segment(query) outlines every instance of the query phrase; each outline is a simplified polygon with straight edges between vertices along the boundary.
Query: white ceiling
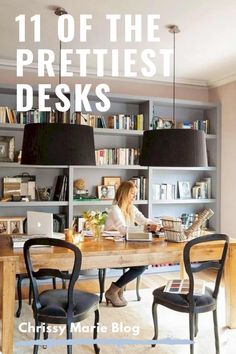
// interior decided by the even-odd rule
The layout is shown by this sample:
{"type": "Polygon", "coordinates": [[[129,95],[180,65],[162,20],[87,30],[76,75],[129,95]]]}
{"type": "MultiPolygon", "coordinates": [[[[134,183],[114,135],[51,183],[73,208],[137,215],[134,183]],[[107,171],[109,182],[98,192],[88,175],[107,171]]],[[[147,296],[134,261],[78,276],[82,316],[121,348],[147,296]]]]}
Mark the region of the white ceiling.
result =
{"type": "MultiPolygon", "coordinates": [[[[166,28],[167,24],[177,24],[181,31],[176,37],[176,76],[178,82],[207,85],[217,85],[235,80],[236,76],[236,0],[128,0],[124,1],[110,0],[89,0],[85,1],[79,0],[60,0],[56,2],[49,0],[1,0],[0,25],[0,69],[14,68],[16,61],[16,48],[27,48],[33,51],[35,64],[37,64],[37,48],[47,48],[56,52],[56,63],[58,63],[58,51],[59,43],[57,37],[57,23],[58,17],[54,15],[54,9],[59,6],[65,7],[69,14],[73,15],[77,27],[75,39],[71,43],[63,44],[63,48],[87,48],[91,49],[98,48],[112,49],[116,48],[121,51],[128,48],[136,48],[139,54],[143,49],[148,48],[156,50],[157,56],[157,75],[152,79],[160,81],[164,80],[162,73],[161,57],[159,53],[160,48],[172,48],[173,38],[166,28]],[[144,21],[142,43],[124,43],[124,21],[122,20],[118,29],[118,43],[109,43],[108,25],[105,19],[105,14],[142,14],[144,21]],[[159,29],[160,43],[148,43],[146,39],[145,19],[147,14],[160,14],[159,29]],[[79,14],[93,14],[92,30],[89,34],[87,43],[80,43],[78,35],[79,31],[79,14]],[[28,21],[26,28],[27,40],[24,46],[18,43],[18,26],[15,22],[15,17],[20,14],[26,14],[28,21]],[[33,43],[32,25],[28,19],[35,14],[41,14],[42,31],[41,44],[33,43]]],[[[95,56],[91,56],[88,61],[88,74],[96,74],[96,65],[95,56]]],[[[138,78],[143,78],[140,73],[141,62],[138,54],[134,68],[138,73],[138,78]]],[[[111,67],[111,59],[108,55],[105,65],[106,72],[109,77],[111,67]]],[[[73,69],[78,71],[78,58],[75,54],[73,58],[73,69]]],[[[123,63],[120,67],[120,76],[123,72],[123,63]]]]}

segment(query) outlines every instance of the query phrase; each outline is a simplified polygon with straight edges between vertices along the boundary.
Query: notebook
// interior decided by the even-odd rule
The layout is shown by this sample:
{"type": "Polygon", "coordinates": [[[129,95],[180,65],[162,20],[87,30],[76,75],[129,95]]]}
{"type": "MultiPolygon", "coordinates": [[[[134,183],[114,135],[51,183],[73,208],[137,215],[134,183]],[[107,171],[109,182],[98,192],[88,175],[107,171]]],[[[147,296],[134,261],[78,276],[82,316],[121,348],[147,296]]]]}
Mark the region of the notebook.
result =
{"type": "MultiPolygon", "coordinates": [[[[189,280],[187,279],[182,280],[180,279],[177,279],[173,280],[169,280],[164,290],[164,292],[168,292],[176,294],[188,294],[189,290],[189,280]]],[[[204,281],[200,279],[195,279],[194,282],[194,295],[199,296],[204,294],[205,292],[205,281],[204,281]]]]}
{"type": "Polygon", "coordinates": [[[53,214],[51,213],[37,212],[31,211],[27,211],[27,235],[52,237],[54,238],[65,239],[64,233],[53,232],[53,214]]]}

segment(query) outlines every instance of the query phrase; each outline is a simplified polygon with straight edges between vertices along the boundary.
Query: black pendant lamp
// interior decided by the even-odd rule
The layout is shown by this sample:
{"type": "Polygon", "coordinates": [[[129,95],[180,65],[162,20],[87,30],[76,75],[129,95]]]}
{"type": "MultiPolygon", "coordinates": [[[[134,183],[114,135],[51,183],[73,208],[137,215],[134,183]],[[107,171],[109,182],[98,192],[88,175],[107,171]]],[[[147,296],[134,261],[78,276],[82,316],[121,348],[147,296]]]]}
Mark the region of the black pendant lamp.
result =
{"type": "Polygon", "coordinates": [[[33,124],[27,124],[24,129],[21,164],[39,165],[95,165],[95,153],[93,127],[83,125],[52,123],[37,123],[33,124]]]}
{"type": "MultiPolygon", "coordinates": [[[[21,164],[39,165],[95,165],[95,152],[93,128],[85,125],[81,125],[58,123],[37,123],[33,124],[27,124],[24,129],[21,164]]],[[[59,57],[59,84],[61,84],[61,42],[60,40],[59,57]]],[[[65,9],[60,7],[55,10],[55,15],[60,16],[68,13],[65,9]]]]}
{"type": "MultiPolygon", "coordinates": [[[[143,137],[143,142],[140,157],[140,165],[147,166],[192,167],[208,167],[205,133],[203,131],[190,129],[160,129],[158,130],[153,130],[145,131],[143,137]]],[[[179,28],[175,25],[167,26],[169,32],[173,34],[173,124],[176,128],[175,107],[175,34],[180,32],[179,28]]]]}

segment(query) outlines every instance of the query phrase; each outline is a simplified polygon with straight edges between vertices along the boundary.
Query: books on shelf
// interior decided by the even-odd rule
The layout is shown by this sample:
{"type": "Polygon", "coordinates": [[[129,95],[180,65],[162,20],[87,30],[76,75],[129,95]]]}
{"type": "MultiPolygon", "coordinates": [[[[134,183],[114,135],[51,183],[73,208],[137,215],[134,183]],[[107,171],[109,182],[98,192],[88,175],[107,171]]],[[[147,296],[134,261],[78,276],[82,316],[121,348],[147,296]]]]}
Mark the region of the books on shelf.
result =
{"type": "MultiPolygon", "coordinates": [[[[167,292],[175,294],[188,294],[189,292],[189,280],[187,279],[182,280],[180,279],[176,279],[174,280],[169,280],[166,285],[164,291],[165,292],[167,292]]],[[[195,279],[194,282],[194,295],[196,296],[200,296],[204,294],[205,292],[205,281],[204,281],[200,279],[195,279]]]]}
{"type": "Polygon", "coordinates": [[[65,201],[67,198],[68,180],[68,177],[65,175],[59,175],[57,178],[54,194],[53,199],[55,201],[65,201]]]}
{"type": "Polygon", "coordinates": [[[112,148],[96,149],[95,152],[96,165],[137,165],[139,162],[140,149],[138,148],[129,148],[122,147],[118,148],[112,148]]]}
{"type": "Polygon", "coordinates": [[[177,122],[177,128],[182,129],[188,129],[201,130],[205,132],[207,134],[209,134],[209,120],[205,119],[207,120],[203,120],[187,121],[177,122]]]}
{"type": "Polygon", "coordinates": [[[118,114],[116,115],[112,115],[108,117],[108,122],[107,127],[111,129],[116,129],[135,130],[143,130],[143,121],[144,119],[143,114],[136,114],[138,115],[133,114],[129,115],[122,114],[118,114]]]}
{"type": "Polygon", "coordinates": [[[205,177],[200,181],[196,181],[194,186],[192,188],[192,197],[195,199],[210,199],[211,197],[211,189],[212,181],[211,177],[205,177]]]}
{"type": "Polygon", "coordinates": [[[133,176],[130,180],[136,185],[137,191],[136,196],[136,200],[145,200],[146,198],[146,177],[144,176],[133,176]]]}

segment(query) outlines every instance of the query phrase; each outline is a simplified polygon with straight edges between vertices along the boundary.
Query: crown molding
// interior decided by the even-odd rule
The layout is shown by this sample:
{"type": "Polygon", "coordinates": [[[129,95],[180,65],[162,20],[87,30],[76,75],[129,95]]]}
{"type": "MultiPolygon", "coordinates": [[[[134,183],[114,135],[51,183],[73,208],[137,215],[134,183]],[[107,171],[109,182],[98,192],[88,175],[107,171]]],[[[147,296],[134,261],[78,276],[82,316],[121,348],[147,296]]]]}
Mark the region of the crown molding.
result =
{"type": "MultiPolygon", "coordinates": [[[[100,80],[103,79],[119,81],[123,81],[125,80],[131,82],[136,82],[154,84],[169,85],[173,82],[171,77],[166,78],[162,76],[157,76],[150,78],[140,76],[135,78],[130,78],[126,77],[122,74],[118,77],[111,76],[111,72],[105,70],[105,75],[102,77],[97,77],[95,69],[91,69],[87,68],[87,77],[100,80]]],[[[199,80],[180,78],[176,78],[176,85],[187,85],[204,87],[208,88],[208,82],[204,80],[199,80]]],[[[12,60],[0,59],[0,70],[16,70],[16,61],[12,60]]],[[[37,63],[33,63],[29,65],[24,69],[27,72],[36,72],[38,67],[37,63]]],[[[79,75],[80,72],[78,67],[74,66],[71,66],[70,69],[75,75],[79,75]]],[[[54,69],[55,73],[59,73],[59,65],[54,65],[54,69]]]]}
{"type": "Polygon", "coordinates": [[[208,84],[209,88],[214,88],[225,85],[232,82],[236,81],[236,73],[234,73],[229,76],[225,77],[225,78],[213,81],[209,81],[208,84]]]}

